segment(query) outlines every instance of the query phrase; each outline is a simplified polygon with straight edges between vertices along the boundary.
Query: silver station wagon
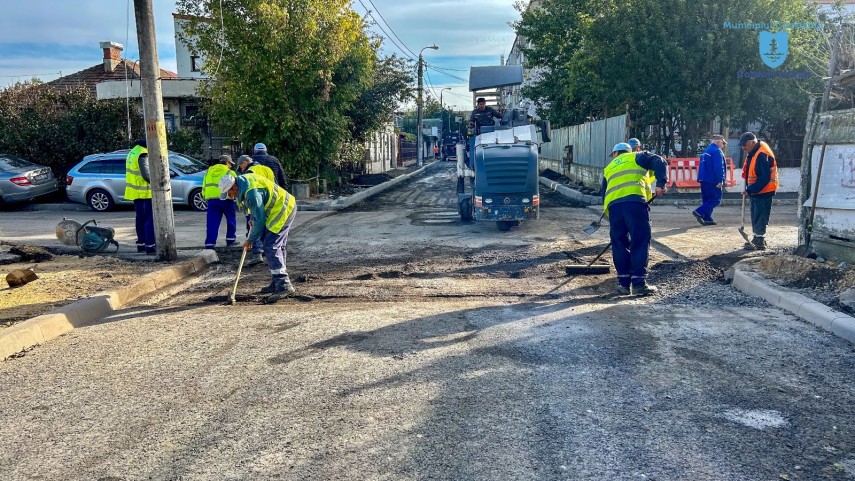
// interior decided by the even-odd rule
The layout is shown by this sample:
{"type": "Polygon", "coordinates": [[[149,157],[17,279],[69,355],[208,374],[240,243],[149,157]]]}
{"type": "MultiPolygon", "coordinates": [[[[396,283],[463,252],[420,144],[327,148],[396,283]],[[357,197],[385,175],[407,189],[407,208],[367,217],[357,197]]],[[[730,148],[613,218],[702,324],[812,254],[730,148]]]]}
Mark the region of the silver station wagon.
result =
{"type": "Polygon", "coordinates": [[[29,162],[16,156],[5,154],[0,154],[0,207],[5,203],[19,203],[29,201],[37,197],[53,193],[58,190],[58,182],[49,168],[29,162]]]}
{"type": "MultiPolygon", "coordinates": [[[[125,182],[125,161],[129,150],[121,150],[110,153],[89,155],[69,171],[66,180],[68,197],[70,201],[87,204],[93,211],[108,211],[114,208],[117,203],[131,205],[132,201],[124,200],[125,182]]],[[[203,179],[208,165],[202,161],[169,151],[169,162],[173,205],[188,205],[195,210],[202,211],[207,210],[207,203],[202,194],[203,179]]]]}

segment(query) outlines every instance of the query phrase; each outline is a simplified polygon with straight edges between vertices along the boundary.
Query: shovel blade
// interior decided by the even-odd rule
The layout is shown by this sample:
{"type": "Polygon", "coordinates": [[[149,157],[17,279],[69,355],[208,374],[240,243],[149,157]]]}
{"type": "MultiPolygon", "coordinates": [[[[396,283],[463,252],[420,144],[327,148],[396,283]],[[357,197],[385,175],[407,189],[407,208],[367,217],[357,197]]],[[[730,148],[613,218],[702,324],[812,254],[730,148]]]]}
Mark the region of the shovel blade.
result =
{"type": "Polygon", "coordinates": [[[583,229],[583,230],[586,234],[591,235],[597,231],[600,227],[600,224],[597,222],[593,222],[593,223],[583,229]]]}
{"type": "Polygon", "coordinates": [[[744,227],[740,227],[738,230],[740,234],[747,243],[750,243],[751,241],[745,231],[744,227]]]}

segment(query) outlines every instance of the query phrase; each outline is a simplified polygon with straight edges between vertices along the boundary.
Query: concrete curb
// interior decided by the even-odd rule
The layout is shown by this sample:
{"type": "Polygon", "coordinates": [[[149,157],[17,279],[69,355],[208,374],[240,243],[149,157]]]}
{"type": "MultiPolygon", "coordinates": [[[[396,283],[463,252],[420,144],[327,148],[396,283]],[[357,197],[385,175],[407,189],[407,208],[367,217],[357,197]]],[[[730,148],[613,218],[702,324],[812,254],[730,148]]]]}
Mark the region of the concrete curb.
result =
{"type": "Polygon", "coordinates": [[[800,318],[855,344],[855,318],[833,309],[825,305],[798,293],[782,287],[765,278],[750,267],[750,260],[743,260],[734,265],[728,273],[734,287],[746,294],[764,299],[775,306],[788,311],[800,318]]]}
{"type": "Polygon", "coordinates": [[[298,203],[298,209],[306,211],[337,211],[351,206],[370,197],[378,194],[420,173],[426,170],[430,166],[434,163],[430,163],[412,172],[398,176],[390,180],[357,193],[348,197],[302,205],[298,203]]]}
{"type": "Polygon", "coordinates": [[[602,199],[600,196],[596,196],[584,194],[576,190],[544,177],[539,177],[540,184],[571,199],[589,206],[594,205],[602,205],[602,199]]]}
{"type": "Polygon", "coordinates": [[[51,311],[47,313],[21,322],[0,331],[0,359],[4,359],[21,351],[55,338],[76,328],[84,326],[101,318],[144,296],[151,294],[169,285],[202,271],[210,264],[219,261],[214,250],[203,250],[194,258],[171,267],[150,273],[142,277],[132,285],[115,290],[102,292],[51,311]]]}

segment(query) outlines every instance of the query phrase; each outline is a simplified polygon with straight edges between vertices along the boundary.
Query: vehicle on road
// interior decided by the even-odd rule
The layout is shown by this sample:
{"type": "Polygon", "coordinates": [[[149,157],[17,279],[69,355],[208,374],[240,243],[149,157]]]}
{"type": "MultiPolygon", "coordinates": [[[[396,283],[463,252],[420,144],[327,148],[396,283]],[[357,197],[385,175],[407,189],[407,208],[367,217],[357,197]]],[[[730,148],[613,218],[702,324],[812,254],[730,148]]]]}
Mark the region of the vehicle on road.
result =
{"type": "Polygon", "coordinates": [[[443,161],[457,161],[456,145],[461,141],[461,137],[460,133],[456,132],[452,132],[445,135],[443,143],[442,151],[442,155],[443,161]]]}
{"type": "MultiPolygon", "coordinates": [[[[133,201],[125,200],[124,196],[125,184],[125,161],[129,150],[120,150],[104,154],[94,154],[87,156],[69,171],[66,180],[69,201],[87,204],[92,210],[101,212],[111,210],[118,204],[131,205],[133,201]]],[[[202,193],[204,175],[208,166],[205,162],[170,151],[168,159],[169,163],[173,205],[188,205],[196,211],[207,211],[207,204],[202,193]]]]}
{"type": "MultiPolygon", "coordinates": [[[[539,219],[539,199],[538,158],[540,144],[549,142],[550,128],[548,120],[540,123],[540,134],[522,109],[509,109],[504,111],[501,121],[492,119],[493,125],[470,126],[467,148],[458,143],[457,186],[459,212],[462,220],[495,221],[500,231],[507,231],[522,220],[539,219]],[[465,191],[466,178],[470,179],[470,192],[465,191]]],[[[523,80],[522,66],[516,65],[476,67],[470,68],[469,90],[478,93],[494,89],[489,95],[501,98],[496,92],[501,88],[521,84],[523,80]]]]}
{"type": "Polygon", "coordinates": [[[58,183],[50,168],[30,162],[14,155],[0,154],[0,206],[7,203],[16,203],[27,202],[38,197],[54,193],[58,190],[58,183]]]}

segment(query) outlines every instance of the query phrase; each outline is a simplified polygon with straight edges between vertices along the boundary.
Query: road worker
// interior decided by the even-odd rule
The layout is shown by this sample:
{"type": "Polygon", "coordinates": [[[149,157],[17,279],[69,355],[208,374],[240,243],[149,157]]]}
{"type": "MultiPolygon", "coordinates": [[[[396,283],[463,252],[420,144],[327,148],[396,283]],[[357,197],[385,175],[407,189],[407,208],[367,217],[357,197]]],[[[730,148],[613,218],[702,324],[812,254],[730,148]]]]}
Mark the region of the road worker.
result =
{"type": "Polygon", "coordinates": [[[653,294],[657,291],[656,287],[646,282],[651,238],[651,229],[648,202],[655,196],[664,195],[667,178],[667,163],[662,157],[648,152],[634,152],[628,143],[619,143],[613,147],[612,160],[605,168],[601,191],[603,195],[604,212],[609,218],[613,260],[617,273],[619,294],[643,296],[653,294]],[[651,186],[644,180],[652,170],[657,184],[651,193],[651,186]]]}
{"type": "Polygon", "coordinates": [[[767,246],[765,237],[771,211],[773,197],[779,186],[776,158],[768,144],[758,140],[754,133],[745,131],[740,138],[739,143],[747,157],[742,170],[742,176],[745,180],[746,186],[743,195],[748,195],[750,199],[751,218],[754,237],[751,242],[745,244],[745,249],[752,250],[765,250],[767,246]]]}
{"type": "Polygon", "coordinates": [[[715,208],[721,203],[723,186],[725,181],[726,167],[726,159],[723,151],[727,143],[723,135],[713,135],[710,145],[700,157],[697,178],[701,188],[702,205],[691,212],[701,225],[717,225],[711,215],[715,208]]]}
{"type": "Polygon", "coordinates": [[[156,255],[156,248],[150,179],[146,143],[146,139],[139,139],[134,141],[133,147],[127,155],[125,168],[126,180],[124,194],[126,200],[133,201],[135,212],[136,242],[137,252],[143,252],[147,255],[156,255]]]}
{"type": "MultiPolygon", "coordinates": [[[[269,167],[255,162],[253,158],[247,155],[241,155],[238,159],[238,174],[242,175],[246,173],[254,173],[262,176],[275,184],[275,174],[269,167]]],[[[250,259],[246,265],[250,267],[264,262],[263,253],[263,233],[261,238],[257,239],[253,245],[250,259]]],[[[251,229],[251,217],[245,207],[241,206],[241,210],[246,212],[246,231],[248,236],[251,229]]]]}
{"type": "Polygon", "coordinates": [[[275,179],[275,184],[284,189],[287,188],[288,182],[282,163],[278,158],[268,154],[266,145],[262,143],[257,143],[254,145],[252,158],[254,163],[266,166],[274,173],[275,179]]]}
{"type": "Polygon", "coordinates": [[[289,231],[296,214],[296,202],[294,197],[284,189],[276,185],[260,175],[252,173],[247,173],[239,177],[225,176],[220,180],[219,187],[222,199],[235,199],[251,213],[252,228],[242,248],[249,251],[256,240],[263,238],[263,250],[272,278],[269,285],[261,289],[260,293],[271,294],[264,302],[272,303],[295,294],[295,290],[292,285],[286,269],[286,247],[289,231]]]}
{"type": "Polygon", "coordinates": [[[232,199],[221,200],[218,186],[221,178],[226,175],[236,176],[233,170],[234,163],[230,155],[222,155],[217,163],[208,168],[203,181],[203,194],[207,202],[207,211],[205,249],[214,249],[217,239],[222,218],[225,217],[227,229],[226,236],[226,245],[230,246],[236,244],[236,208],[235,203],[232,199]]]}

